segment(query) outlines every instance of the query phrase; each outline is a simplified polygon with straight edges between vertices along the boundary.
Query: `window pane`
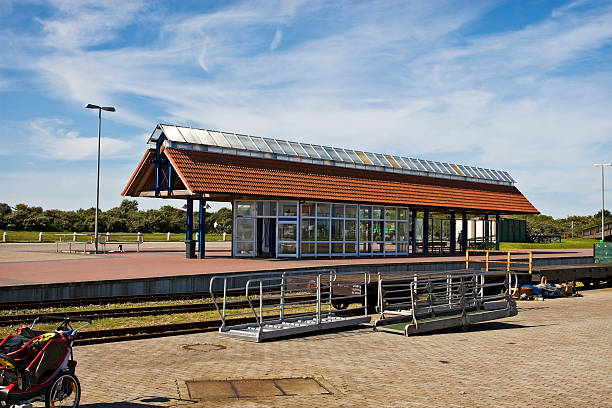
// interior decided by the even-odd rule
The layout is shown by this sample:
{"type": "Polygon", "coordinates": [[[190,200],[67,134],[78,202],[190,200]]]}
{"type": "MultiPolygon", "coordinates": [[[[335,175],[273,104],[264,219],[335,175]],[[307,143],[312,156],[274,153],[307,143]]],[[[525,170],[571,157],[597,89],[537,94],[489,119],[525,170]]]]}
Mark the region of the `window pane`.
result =
{"type": "Polygon", "coordinates": [[[385,242],[385,253],[390,254],[395,254],[396,252],[396,244],[394,243],[385,242]]]}
{"type": "Polygon", "coordinates": [[[373,224],[373,230],[372,234],[374,242],[375,241],[382,241],[383,239],[383,234],[384,222],[380,221],[374,221],[373,224]]]}
{"type": "Polygon", "coordinates": [[[369,221],[360,221],[360,241],[372,241],[371,222],[369,221]]]}
{"type": "Polygon", "coordinates": [[[343,238],[344,230],[344,220],[339,219],[336,219],[332,220],[332,240],[335,241],[341,241],[345,238],[343,238]]]}
{"type": "Polygon", "coordinates": [[[354,242],[349,242],[345,243],[345,253],[349,254],[353,254],[356,253],[356,243],[354,242]]]}
{"type": "Polygon", "coordinates": [[[257,204],[257,215],[260,216],[276,216],[277,203],[273,201],[258,201],[257,204]]]}
{"type": "Polygon", "coordinates": [[[372,207],[370,206],[360,206],[360,218],[363,219],[371,219],[372,217],[372,207]]]}
{"type": "Polygon", "coordinates": [[[308,203],[303,203],[301,209],[302,207],[302,216],[315,216],[315,203],[314,203],[306,202],[308,203]]]}
{"type": "Polygon", "coordinates": [[[333,204],[332,207],[332,217],[340,218],[344,218],[344,205],[342,204],[333,204]]]}
{"type": "Polygon", "coordinates": [[[254,240],[254,219],[250,218],[238,218],[237,223],[236,240],[241,241],[247,241],[254,240]]]}
{"type": "Polygon", "coordinates": [[[345,208],[345,214],[346,218],[356,218],[357,216],[357,206],[355,205],[346,205],[345,208]]]}
{"type": "Polygon", "coordinates": [[[297,214],[297,203],[293,202],[280,202],[280,209],[279,216],[296,216],[297,214]]]}
{"type": "Polygon", "coordinates": [[[345,240],[348,241],[355,241],[356,239],[356,221],[352,220],[346,220],[345,223],[345,240]]]}
{"type": "Polygon", "coordinates": [[[390,220],[395,220],[396,218],[396,209],[393,207],[386,207],[385,210],[385,219],[390,220]]]}
{"type": "Polygon", "coordinates": [[[382,243],[373,243],[373,252],[376,253],[382,253],[384,250],[384,244],[382,243]]]}
{"type": "Polygon", "coordinates": [[[344,252],[343,243],[339,242],[341,243],[332,243],[332,253],[338,254],[342,254],[344,252]]]}
{"type": "Polygon", "coordinates": [[[281,241],[295,241],[296,239],[297,224],[280,224],[279,239],[281,241]]]}
{"type": "Polygon", "coordinates": [[[328,241],[329,239],[329,230],[330,224],[329,220],[323,219],[317,219],[317,240],[320,241],[328,241]]]}
{"type": "Polygon", "coordinates": [[[279,248],[279,253],[282,254],[295,254],[296,252],[296,243],[280,243],[279,248]]]}
{"type": "Polygon", "coordinates": [[[360,242],[359,246],[359,250],[360,254],[367,253],[371,253],[372,249],[372,244],[369,242],[360,242]]]}
{"type": "Polygon", "coordinates": [[[404,241],[408,241],[408,224],[403,222],[398,222],[397,227],[398,242],[404,241]]]}
{"type": "Polygon", "coordinates": [[[373,207],[373,219],[383,219],[384,213],[384,208],[382,207],[373,207]]]}
{"type": "Polygon", "coordinates": [[[397,248],[397,252],[400,253],[404,253],[408,252],[408,244],[406,243],[398,243],[397,248]]]}
{"type": "Polygon", "coordinates": [[[304,241],[314,241],[315,239],[315,220],[313,219],[302,219],[301,234],[301,239],[304,241]]]}
{"type": "Polygon", "coordinates": [[[301,246],[301,250],[302,254],[314,254],[315,250],[315,244],[313,243],[308,243],[302,242],[301,246]]]}
{"type": "Polygon", "coordinates": [[[254,215],[253,207],[253,203],[249,202],[245,203],[237,203],[236,210],[237,216],[250,216],[254,215]]]}
{"type": "Polygon", "coordinates": [[[236,245],[236,250],[238,255],[252,255],[254,252],[254,243],[250,242],[238,242],[236,245]]]}
{"type": "Polygon", "coordinates": [[[397,219],[400,220],[407,220],[408,218],[408,210],[405,208],[398,208],[398,214],[397,219]]]}
{"type": "Polygon", "coordinates": [[[385,241],[395,241],[396,239],[396,223],[393,221],[389,222],[385,222],[385,241]]]}
{"type": "Polygon", "coordinates": [[[330,208],[329,204],[317,204],[317,216],[322,217],[329,217],[330,212],[330,208]]]}
{"type": "Polygon", "coordinates": [[[318,242],[317,245],[317,254],[320,255],[328,255],[329,253],[329,243],[327,242],[318,242]]]}

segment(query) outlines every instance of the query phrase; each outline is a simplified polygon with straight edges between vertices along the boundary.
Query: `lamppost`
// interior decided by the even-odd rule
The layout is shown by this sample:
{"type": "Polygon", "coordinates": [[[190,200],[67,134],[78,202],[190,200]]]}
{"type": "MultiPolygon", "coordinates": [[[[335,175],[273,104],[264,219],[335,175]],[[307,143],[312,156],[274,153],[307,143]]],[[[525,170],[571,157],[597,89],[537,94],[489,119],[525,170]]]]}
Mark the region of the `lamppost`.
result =
{"type": "Polygon", "coordinates": [[[602,203],[601,224],[601,242],[604,242],[604,237],[605,239],[604,232],[604,167],[607,167],[612,166],[612,163],[603,163],[601,164],[594,164],[594,166],[599,167],[601,167],[602,192],[602,203]]]}
{"type": "Polygon", "coordinates": [[[91,109],[97,109],[99,114],[98,115],[98,136],[97,159],[97,180],[96,201],[95,224],[95,243],[94,241],[95,249],[95,253],[98,254],[98,222],[99,200],[100,171],[100,157],[101,135],[101,110],[112,112],[116,112],[114,107],[104,107],[96,105],[91,104],[87,104],[84,108],[91,109]]]}

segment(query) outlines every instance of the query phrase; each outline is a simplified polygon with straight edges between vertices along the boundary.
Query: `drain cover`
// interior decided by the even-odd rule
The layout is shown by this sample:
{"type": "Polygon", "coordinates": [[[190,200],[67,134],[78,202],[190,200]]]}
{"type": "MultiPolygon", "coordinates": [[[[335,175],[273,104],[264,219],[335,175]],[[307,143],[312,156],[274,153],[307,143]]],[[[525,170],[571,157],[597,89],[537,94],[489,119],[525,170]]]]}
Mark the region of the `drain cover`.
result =
{"type": "Polygon", "coordinates": [[[262,398],[282,396],[293,396],[327,394],[331,394],[331,392],[318,382],[315,378],[309,377],[303,378],[258,379],[207,380],[203,380],[185,381],[189,392],[190,398],[201,400],[207,400],[231,398],[262,398]]]}
{"type": "Polygon", "coordinates": [[[206,352],[222,350],[226,349],[226,347],[222,345],[210,344],[205,343],[202,343],[198,344],[194,344],[182,345],[183,349],[191,351],[206,352]]]}

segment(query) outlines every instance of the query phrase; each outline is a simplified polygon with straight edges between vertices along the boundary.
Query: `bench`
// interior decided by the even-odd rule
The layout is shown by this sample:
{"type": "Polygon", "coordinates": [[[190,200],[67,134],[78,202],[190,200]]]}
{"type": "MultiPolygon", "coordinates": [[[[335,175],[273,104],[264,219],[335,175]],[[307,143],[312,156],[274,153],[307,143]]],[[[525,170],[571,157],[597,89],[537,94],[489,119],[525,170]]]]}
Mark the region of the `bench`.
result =
{"type": "Polygon", "coordinates": [[[116,245],[119,252],[123,252],[123,245],[137,245],[137,252],[140,252],[140,246],[143,242],[142,234],[138,233],[137,235],[129,234],[108,234],[100,235],[99,244],[102,248],[102,252],[111,252],[107,250],[107,246],[116,245]],[[136,240],[128,240],[124,238],[136,238],[136,240]],[[120,240],[114,240],[118,238],[120,240]]]}

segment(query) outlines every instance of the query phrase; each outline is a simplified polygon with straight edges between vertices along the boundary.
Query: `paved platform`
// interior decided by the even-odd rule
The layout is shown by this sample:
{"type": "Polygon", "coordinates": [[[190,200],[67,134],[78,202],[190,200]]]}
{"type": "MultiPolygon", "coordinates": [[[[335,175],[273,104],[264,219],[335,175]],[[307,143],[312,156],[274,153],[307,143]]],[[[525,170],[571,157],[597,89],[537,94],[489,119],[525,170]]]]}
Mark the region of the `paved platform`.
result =
{"type": "MultiPolygon", "coordinates": [[[[582,292],[584,297],[518,303],[519,316],[473,326],[466,332],[459,330],[409,337],[387,333],[374,333],[369,327],[258,344],[220,338],[216,332],[139,341],[77,347],[74,355],[78,361],[77,372],[83,388],[82,408],[209,407],[558,407],[612,407],[612,312],[612,288],[582,292]],[[295,390],[295,395],[284,395],[270,386],[270,381],[239,381],[313,377],[329,394],[316,385],[295,390]],[[235,392],[225,394],[217,389],[226,382],[212,381],[198,390],[199,398],[209,392],[218,396],[207,400],[190,398],[186,383],[196,380],[228,380],[233,380],[235,392]],[[236,392],[244,392],[246,387],[246,394],[259,396],[236,398],[236,392]]],[[[290,389],[284,381],[282,390],[290,389]]]]}
{"type": "MultiPolygon", "coordinates": [[[[39,284],[164,277],[250,271],[258,271],[312,267],[321,268],[351,265],[393,264],[464,261],[464,256],[351,258],[283,260],[273,259],[238,259],[229,257],[229,242],[215,242],[207,243],[207,250],[210,256],[205,259],[186,259],[184,253],[184,243],[145,243],[140,253],[133,252],[92,255],[77,253],[55,253],[55,244],[12,244],[0,243],[0,286],[39,284]]],[[[563,249],[561,250],[534,250],[534,259],[592,256],[592,249],[563,249]]]]}

